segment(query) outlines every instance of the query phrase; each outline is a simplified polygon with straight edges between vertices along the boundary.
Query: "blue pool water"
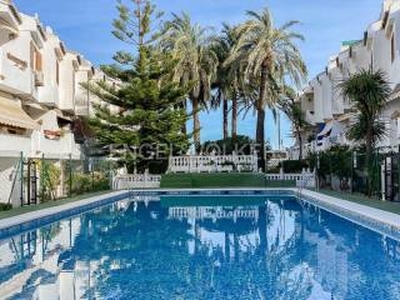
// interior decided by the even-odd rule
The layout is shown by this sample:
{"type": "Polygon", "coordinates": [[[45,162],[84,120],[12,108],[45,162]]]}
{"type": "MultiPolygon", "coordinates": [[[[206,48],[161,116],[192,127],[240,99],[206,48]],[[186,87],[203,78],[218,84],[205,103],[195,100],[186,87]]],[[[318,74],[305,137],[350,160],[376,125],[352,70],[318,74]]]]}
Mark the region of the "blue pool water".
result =
{"type": "Polygon", "coordinates": [[[34,230],[0,241],[0,299],[241,299],[304,299],[325,300],[338,299],[361,300],[400,299],[400,243],[352,223],[311,205],[303,207],[296,199],[261,196],[193,196],[189,197],[153,196],[125,200],[34,230]]]}

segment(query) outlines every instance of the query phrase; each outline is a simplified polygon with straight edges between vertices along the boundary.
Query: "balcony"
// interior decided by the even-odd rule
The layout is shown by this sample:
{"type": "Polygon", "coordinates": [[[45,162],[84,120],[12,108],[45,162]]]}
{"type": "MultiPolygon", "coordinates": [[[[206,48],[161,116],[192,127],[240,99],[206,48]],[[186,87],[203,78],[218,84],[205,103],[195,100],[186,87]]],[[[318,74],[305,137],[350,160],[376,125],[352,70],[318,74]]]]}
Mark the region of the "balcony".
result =
{"type": "Polygon", "coordinates": [[[315,124],[316,123],[315,114],[313,111],[307,110],[306,110],[305,114],[305,118],[307,122],[311,124],[315,124]]]}
{"type": "Polygon", "coordinates": [[[75,114],[78,116],[89,116],[89,108],[88,97],[83,95],[77,95],[76,93],[75,98],[75,114]]]}
{"type": "Polygon", "coordinates": [[[38,86],[38,98],[39,102],[53,107],[58,107],[59,103],[59,91],[57,86],[54,86],[47,85],[43,86],[38,86]]]}
{"type": "Polygon", "coordinates": [[[10,93],[26,95],[31,95],[32,91],[33,83],[33,74],[28,66],[28,62],[24,58],[20,57],[16,54],[11,52],[4,49],[0,49],[0,89],[10,93]]]}
{"type": "Polygon", "coordinates": [[[53,140],[46,137],[42,132],[36,131],[33,135],[33,141],[34,145],[33,150],[33,156],[40,157],[44,154],[45,158],[52,159],[69,159],[70,155],[72,159],[77,160],[81,158],[81,153],[80,146],[75,143],[74,137],[72,132],[62,133],[59,138],[53,139],[53,140]]]}
{"type": "Polygon", "coordinates": [[[0,156],[3,157],[19,157],[21,151],[23,152],[24,156],[27,156],[31,154],[31,140],[29,136],[18,135],[6,134],[0,133],[0,156]]]}
{"type": "Polygon", "coordinates": [[[12,5],[10,0],[0,0],[0,29],[2,33],[6,33],[14,35],[18,34],[18,27],[21,22],[21,18],[19,14],[13,5],[12,5]]]}

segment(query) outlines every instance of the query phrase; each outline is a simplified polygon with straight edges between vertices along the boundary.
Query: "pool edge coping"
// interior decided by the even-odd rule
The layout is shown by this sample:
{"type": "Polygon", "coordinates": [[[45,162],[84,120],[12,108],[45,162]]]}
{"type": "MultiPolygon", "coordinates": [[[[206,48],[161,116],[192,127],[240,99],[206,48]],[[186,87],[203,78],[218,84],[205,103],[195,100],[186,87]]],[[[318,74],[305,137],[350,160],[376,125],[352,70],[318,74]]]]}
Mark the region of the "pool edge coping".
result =
{"type": "MultiPolygon", "coordinates": [[[[301,194],[302,200],[313,205],[315,205],[327,211],[361,226],[382,234],[383,235],[387,235],[400,241],[400,215],[365,205],[353,202],[343,199],[308,190],[302,190],[301,194]]],[[[296,196],[299,196],[298,191],[296,196]]]]}
{"type": "Polygon", "coordinates": [[[88,206],[102,203],[108,199],[121,197],[125,194],[127,198],[134,193],[146,195],[165,193],[172,193],[172,195],[195,192],[202,192],[207,191],[210,195],[212,192],[243,191],[247,192],[256,191],[285,191],[292,192],[294,196],[300,197],[305,197],[304,201],[320,207],[348,220],[383,234],[387,234],[387,229],[390,232],[398,232],[397,236],[400,236],[400,215],[364,205],[305,189],[299,193],[299,189],[295,188],[258,188],[220,188],[204,189],[200,188],[178,189],[152,189],[124,190],[111,192],[103,195],[94,196],[74,202],[38,210],[7,218],[0,220],[0,231],[32,222],[48,217],[55,216],[59,214],[88,206]],[[372,225],[367,225],[372,222],[374,224],[379,223],[379,227],[388,227],[383,231],[372,225]]]}
{"type": "Polygon", "coordinates": [[[41,209],[33,211],[20,214],[20,215],[4,218],[0,220],[0,231],[12,227],[21,225],[25,223],[30,222],[47,217],[71,210],[82,207],[86,205],[97,203],[110,198],[121,196],[128,193],[127,191],[114,191],[101,195],[93,196],[80,200],[51,207],[41,209]]]}

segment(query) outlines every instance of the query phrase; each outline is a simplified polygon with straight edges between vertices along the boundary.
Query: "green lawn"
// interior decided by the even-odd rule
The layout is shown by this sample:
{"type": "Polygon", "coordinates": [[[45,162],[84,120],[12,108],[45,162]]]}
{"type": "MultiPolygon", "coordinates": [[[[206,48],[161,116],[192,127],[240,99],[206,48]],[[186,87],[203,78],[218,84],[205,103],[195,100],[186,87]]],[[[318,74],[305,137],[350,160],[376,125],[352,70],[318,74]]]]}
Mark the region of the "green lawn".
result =
{"type": "Polygon", "coordinates": [[[11,217],[23,214],[34,211],[40,210],[46,208],[57,206],[69,203],[74,202],[96,196],[102,195],[111,192],[109,191],[100,191],[102,192],[89,193],[69,198],[62,199],[55,201],[48,202],[36,205],[33,205],[16,208],[6,211],[0,211],[0,219],[8,218],[11,217]]]}
{"type": "Polygon", "coordinates": [[[239,174],[235,173],[230,174],[226,173],[212,173],[210,174],[167,174],[162,176],[161,184],[161,188],[211,188],[254,187],[295,187],[295,181],[266,181],[263,177],[258,174],[249,174],[243,173],[239,174]]]}
{"type": "Polygon", "coordinates": [[[331,196],[338,198],[356,203],[361,204],[386,211],[398,214],[400,214],[400,203],[389,202],[385,202],[377,199],[369,199],[365,196],[360,194],[352,194],[344,192],[341,192],[329,190],[320,190],[319,192],[326,195],[331,196]]]}

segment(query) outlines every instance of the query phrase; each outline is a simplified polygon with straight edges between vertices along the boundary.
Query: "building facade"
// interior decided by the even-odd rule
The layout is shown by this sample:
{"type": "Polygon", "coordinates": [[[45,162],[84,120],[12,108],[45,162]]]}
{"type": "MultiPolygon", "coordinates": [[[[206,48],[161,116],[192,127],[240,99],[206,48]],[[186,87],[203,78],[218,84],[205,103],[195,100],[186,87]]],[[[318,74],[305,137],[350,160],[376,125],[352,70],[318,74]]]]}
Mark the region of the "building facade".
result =
{"type": "Polygon", "coordinates": [[[101,71],[95,69],[92,64],[81,55],[68,49],[57,35],[48,27],[43,26],[37,16],[30,16],[20,13],[10,0],[0,0],[0,203],[10,203],[12,197],[11,192],[18,173],[21,168],[19,164],[22,160],[44,158],[52,161],[56,164],[61,164],[63,160],[81,160],[84,155],[82,149],[82,139],[78,140],[74,134],[74,123],[77,118],[88,116],[93,112],[91,102],[98,100],[80,85],[105,76],[101,71]]]}
{"type": "MultiPolygon", "coordinates": [[[[346,132],[351,125],[357,112],[353,110],[352,105],[349,100],[344,98],[337,85],[362,69],[383,70],[387,75],[393,92],[380,118],[385,123],[387,136],[377,145],[384,149],[399,151],[400,141],[400,18],[400,0],[384,0],[379,20],[369,25],[361,39],[343,42],[340,52],[336,55],[330,58],[325,70],[312,79],[304,89],[298,94],[297,102],[301,107],[307,122],[311,125],[302,132],[303,147],[303,156],[307,156],[310,152],[323,151],[328,149],[334,145],[355,145],[346,138],[346,132]]],[[[295,146],[291,148],[291,159],[298,159],[300,151],[300,144],[297,140],[295,146]]]]}

